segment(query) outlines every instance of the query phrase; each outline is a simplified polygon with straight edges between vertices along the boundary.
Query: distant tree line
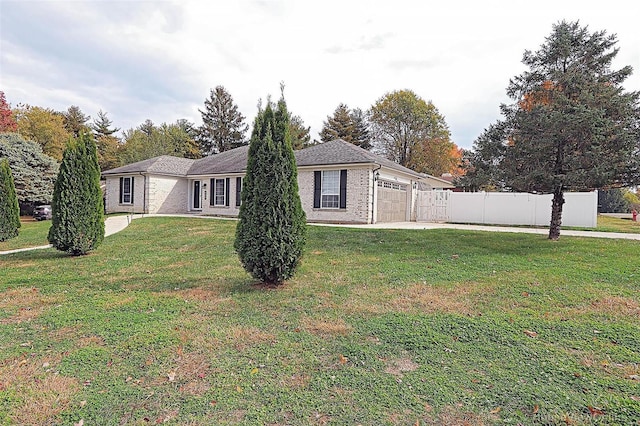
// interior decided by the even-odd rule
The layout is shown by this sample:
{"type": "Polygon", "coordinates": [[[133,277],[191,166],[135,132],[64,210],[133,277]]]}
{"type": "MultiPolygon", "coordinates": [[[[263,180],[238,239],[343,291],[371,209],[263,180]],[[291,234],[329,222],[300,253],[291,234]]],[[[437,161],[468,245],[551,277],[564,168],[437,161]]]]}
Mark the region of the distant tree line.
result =
{"type": "MultiPolygon", "coordinates": [[[[194,159],[223,152],[249,143],[246,119],[227,90],[221,85],[212,88],[200,111],[202,122],[199,126],[185,119],[179,119],[172,123],[155,124],[150,118],[134,128],[122,130],[114,125],[107,112],[100,110],[94,118],[84,113],[79,106],[73,105],[63,112],[44,107],[19,104],[12,109],[6,100],[4,93],[0,90],[0,157],[7,157],[12,168],[21,207],[27,210],[29,205],[50,202],[54,180],[65,148],[71,139],[76,139],[83,134],[92,135],[96,147],[99,170],[106,170],[161,155],[169,155],[194,159]]],[[[320,140],[312,140],[309,128],[300,116],[290,113],[289,129],[292,148],[296,150],[339,138],[365,149],[371,150],[414,170],[438,176],[443,173],[459,173],[460,156],[457,148],[450,139],[450,134],[444,118],[431,102],[426,102],[411,91],[404,90],[387,93],[366,111],[340,103],[332,114],[327,117],[319,134],[320,140]]]]}

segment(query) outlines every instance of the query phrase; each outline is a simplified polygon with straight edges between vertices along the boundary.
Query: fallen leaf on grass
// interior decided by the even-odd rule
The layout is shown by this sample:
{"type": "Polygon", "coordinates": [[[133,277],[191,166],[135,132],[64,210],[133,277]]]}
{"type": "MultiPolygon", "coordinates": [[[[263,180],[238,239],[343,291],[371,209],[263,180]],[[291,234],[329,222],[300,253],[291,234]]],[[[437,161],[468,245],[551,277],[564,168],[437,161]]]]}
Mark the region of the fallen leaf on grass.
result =
{"type": "Polygon", "coordinates": [[[524,330],[524,333],[529,337],[533,338],[537,337],[538,333],[534,331],[528,330],[524,330]]]}
{"type": "Polygon", "coordinates": [[[341,354],[340,353],[339,360],[340,364],[344,365],[345,364],[348,362],[348,358],[341,354]]]}
{"type": "Polygon", "coordinates": [[[176,372],[174,371],[172,371],[167,374],[168,380],[169,382],[173,382],[175,380],[176,372]]]}
{"type": "Polygon", "coordinates": [[[539,410],[539,406],[536,404],[533,409],[532,413],[535,414],[537,414],[539,410]]]}
{"type": "Polygon", "coordinates": [[[242,386],[241,388],[238,384],[238,386],[236,386],[236,390],[238,393],[242,393],[243,391],[242,386]]]}
{"type": "Polygon", "coordinates": [[[633,375],[628,375],[627,378],[633,380],[640,381],[640,377],[639,375],[631,374],[633,375]]]}
{"type": "Polygon", "coordinates": [[[603,410],[598,409],[591,406],[589,406],[587,407],[591,415],[592,416],[603,415],[605,414],[603,410]]]}
{"type": "Polygon", "coordinates": [[[496,414],[500,412],[501,411],[501,407],[497,407],[489,412],[492,414],[496,414]]]}

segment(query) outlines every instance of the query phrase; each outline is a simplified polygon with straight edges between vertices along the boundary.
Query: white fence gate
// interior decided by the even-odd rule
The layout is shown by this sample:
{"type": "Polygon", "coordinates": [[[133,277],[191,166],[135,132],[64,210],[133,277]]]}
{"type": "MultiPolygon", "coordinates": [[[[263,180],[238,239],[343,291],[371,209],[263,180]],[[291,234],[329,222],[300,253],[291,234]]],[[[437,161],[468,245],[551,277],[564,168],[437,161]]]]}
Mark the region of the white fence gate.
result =
{"type": "MultiPolygon", "coordinates": [[[[443,190],[418,191],[418,205],[416,216],[416,221],[509,225],[525,225],[548,226],[550,221],[552,194],[543,194],[488,192],[466,193],[443,190]]],[[[565,202],[563,208],[562,225],[566,226],[587,227],[597,227],[597,191],[585,193],[568,192],[564,194],[565,202]]]]}
{"type": "Polygon", "coordinates": [[[417,202],[416,221],[435,222],[448,222],[451,220],[450,213],[450,205],[449,200],[452,193],[451,191],[439,190],[431,190],[427,191],[418,191],[417,202]]]}

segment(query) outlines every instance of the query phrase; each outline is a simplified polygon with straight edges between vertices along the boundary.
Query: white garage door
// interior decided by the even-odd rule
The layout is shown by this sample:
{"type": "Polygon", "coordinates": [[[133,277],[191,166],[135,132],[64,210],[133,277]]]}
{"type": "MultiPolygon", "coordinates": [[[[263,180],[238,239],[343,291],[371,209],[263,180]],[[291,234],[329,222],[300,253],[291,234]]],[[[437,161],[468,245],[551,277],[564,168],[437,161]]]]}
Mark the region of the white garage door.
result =
{"type": "Polygon", "coordinates": [[[377,222],[399,222],[406,221],[407,205],[407,185],[381,180],[378,183],[377,194],[378,198],[377,207],[377,222]]]}

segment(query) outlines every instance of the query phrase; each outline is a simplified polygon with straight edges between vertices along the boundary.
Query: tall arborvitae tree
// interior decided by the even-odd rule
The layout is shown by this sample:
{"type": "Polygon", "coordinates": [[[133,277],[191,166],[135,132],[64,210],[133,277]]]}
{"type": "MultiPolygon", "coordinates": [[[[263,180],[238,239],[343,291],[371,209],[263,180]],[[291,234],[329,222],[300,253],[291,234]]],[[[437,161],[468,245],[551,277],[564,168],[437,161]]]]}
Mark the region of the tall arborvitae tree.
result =
{"type": "Polygon", "coordinates": [[[67,252],[73,255],[83,255],[94,249],[103,241],[105,229],[103,200],[100,185],[100,174],[95,143],[89,134],[82,133],[78,139],[71,140],[64,151],[63,158],[55,185],[52,206],[52,225],[49,231],[48,240],[58,250],[67,252]]]}
{"type": "Polygon", "coordinates": [[[577,22],[570,23],[563,21],[553,26],[551,34],[537,52],[525,51],[522,61],[529,69],[511,80],[506,92],[514,103],[500,106],[505,119],[489,127],[474,144],[475,153],[469,157],[468,173],[470,182],[475,185],[482,184],[480,177],[486,177],[510,190],[553,194],[551,218],[548,238],[554,240],[559,239],[565,191],[582,191],[602,188],[636,186],[640,181],[640,92],[625,92],[622,84],[632,71],[630,65],[617,70],[610,67],[618,52],[616,36],[600,31],[592,33],[577,22]]]}
{"type": "Polygon", "coordinates": [[[290,138],[290,117],[283,97],[275,107],[270,101],[264,110],[260,110],[255,120],[249,148],[247,170],[243,184],[238,226],[236,231],[235,248],[245,269],[255,278],[269,284],[280,284],[292,276],[301,256],[305,241],[306,229],[306,218],[299,199],[297,176],[297,169],[290,138]]]}
{"type": "Polygon", "coordinates": [[[20,226],[20,211],[13,178],[8,160],[4,158],[0,160],[0,242],[16,237],[18,234],[20,226]]]}
{"type": "Polygon", "coordinates": [[[14,117],[9,104],[6,101],[4,92],[0,90],[0,133],[5,132],[17,132],[17,123],[14,117]]]}
{"type": "Polygon", "coordinates": [[[202,155],[210,155],[226,151],[247,144],[244,136],[249,126],[244,122],[245,118],[239,111],[238,107],[229,93],[223,86],[217,86],[215,89],[210,91],[210,97],[205,100],[205,111],[199,110],[202,116],[203,124],[199,129],[198,136],[198,140],[202,155]]]}

